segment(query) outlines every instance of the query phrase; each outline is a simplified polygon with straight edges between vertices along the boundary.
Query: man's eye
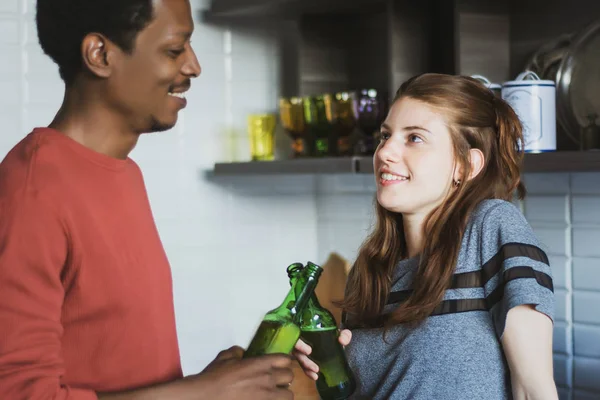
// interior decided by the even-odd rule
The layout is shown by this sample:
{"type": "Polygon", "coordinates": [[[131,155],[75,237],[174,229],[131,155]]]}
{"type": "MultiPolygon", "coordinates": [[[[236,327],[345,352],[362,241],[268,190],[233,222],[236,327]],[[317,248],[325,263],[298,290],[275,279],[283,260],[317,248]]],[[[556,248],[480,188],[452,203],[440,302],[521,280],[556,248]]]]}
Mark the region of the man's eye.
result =
{"type": "Polygon", "coordinates": [[[169,54],[175,58],[181,55],[186,50],[182,48],[180,49],[175,49],[169,50],[169,54]]]}

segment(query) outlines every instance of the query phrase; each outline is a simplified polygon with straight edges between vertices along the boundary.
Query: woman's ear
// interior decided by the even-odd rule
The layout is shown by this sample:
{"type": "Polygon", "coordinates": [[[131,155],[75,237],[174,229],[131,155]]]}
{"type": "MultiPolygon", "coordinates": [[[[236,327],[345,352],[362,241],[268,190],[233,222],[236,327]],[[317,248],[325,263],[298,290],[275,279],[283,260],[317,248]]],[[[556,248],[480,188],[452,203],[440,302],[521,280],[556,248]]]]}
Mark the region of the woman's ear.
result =
{"type": "Polygon", "coordinates": [[[468,180],[475,178],[482,170],[484,166],[485,162],[485,158],[481,150],[475,148],[469,149],[470,170],[470,174],[468,180]]]}

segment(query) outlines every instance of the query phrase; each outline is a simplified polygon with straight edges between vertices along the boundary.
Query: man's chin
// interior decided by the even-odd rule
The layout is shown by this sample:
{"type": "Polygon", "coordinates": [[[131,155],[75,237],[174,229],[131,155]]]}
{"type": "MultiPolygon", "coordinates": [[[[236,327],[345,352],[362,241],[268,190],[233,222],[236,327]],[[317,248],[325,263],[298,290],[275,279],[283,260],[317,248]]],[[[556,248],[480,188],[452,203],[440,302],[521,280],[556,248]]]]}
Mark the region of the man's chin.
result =
{"type": "Polygon", "coordinates": [[[171,129],[176,125],[177,119],[173,121],[168,122],[162,121],[157,120],[159,119],[153,119],[149,129],[148,128],[147,133],[160,132],[162,132],[167,131],[171,129]]]}

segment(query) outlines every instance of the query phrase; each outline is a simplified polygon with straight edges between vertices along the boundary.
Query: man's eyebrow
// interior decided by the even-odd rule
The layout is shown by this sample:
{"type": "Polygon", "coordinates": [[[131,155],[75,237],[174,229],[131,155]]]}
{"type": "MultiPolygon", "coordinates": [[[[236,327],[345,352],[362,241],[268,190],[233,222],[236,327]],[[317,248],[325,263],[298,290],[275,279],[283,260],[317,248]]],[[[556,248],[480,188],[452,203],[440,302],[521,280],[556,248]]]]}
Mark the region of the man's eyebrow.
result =
{"type": "Polygon", "coordinates": [[[173,33],[168,36],[173,38],[177,37],[178,38],[188,39],[192,36],[193,32],[194,31],[186,30],[182,30],[173,33]]]}

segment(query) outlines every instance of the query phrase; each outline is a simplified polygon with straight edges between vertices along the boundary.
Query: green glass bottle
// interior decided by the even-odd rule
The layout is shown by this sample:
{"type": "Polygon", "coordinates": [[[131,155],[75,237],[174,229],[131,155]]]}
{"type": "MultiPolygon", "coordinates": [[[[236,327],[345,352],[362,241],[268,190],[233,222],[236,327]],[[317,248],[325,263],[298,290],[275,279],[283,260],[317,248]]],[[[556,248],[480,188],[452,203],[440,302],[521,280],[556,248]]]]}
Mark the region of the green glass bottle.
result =
{"type": "Polygon", "coordinates": [[[331,145],[334,144],[333,130],[328,115],[328,110],[331,108],[327,106],[331,101],[331,94],[325,94],[323,95],[313,96],[304,98],[304,114],[306,123],[311,141],[310,155],[316,157],[324,157],[330,155],[334,155],[331,145]]]}
{"type": "Polygon", "coordinates": [[[277,353],[290,354],[300,336],[300,316],[314,292],[320,276],[322,272],[322,268],[316,264],[312,266],[305,268],[295,281],[282,304],[277,308],[268,312],[263,319],[245,353],[244,358],[266,354],[277,353]]]}
{"type": "MultiPolygon", "coordinates": [[[[301,316],[301,339],[312,347],[312,351],[309,357],[319,366],[318,380],[316,386],[322,400],[342,400],[348,398],[354,391],[356,387],[355,377],[348,364],[345,352],[339,341],[339,331],[334,316],[325,308],[319,304],[316,294],[313,293],[301,316]]],[[[296,281],[301,275],[303,268],[302,264],[297,263],[289,266],[287,270],[290,281],[293,287],[296,281]]],[[[306,268],[311,268],[314,264],[309,262],[306,268]]]]}

